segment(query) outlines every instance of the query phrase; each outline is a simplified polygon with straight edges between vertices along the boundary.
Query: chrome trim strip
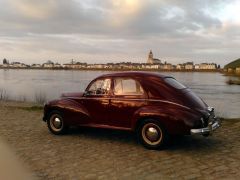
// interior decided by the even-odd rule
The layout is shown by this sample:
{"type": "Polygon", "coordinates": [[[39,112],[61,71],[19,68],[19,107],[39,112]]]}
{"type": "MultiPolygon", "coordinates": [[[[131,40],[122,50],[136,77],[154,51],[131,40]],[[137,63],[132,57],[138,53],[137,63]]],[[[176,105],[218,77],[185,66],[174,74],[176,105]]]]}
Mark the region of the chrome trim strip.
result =
{"type": "Polygon", "coordinates": [[[176,103],[169,101],[161,100],[151,99],[147,99],[150,101],[154,101],[152,102],[156,101],[157,102],[161,102],[175,105],[188,109],[191,109],[189,107],[176,103]]]}
{"type": "Polygon", "coordinates": [[[70,98],[77,99],[94,99],[99,100],[97,99],[102,100],[119,100],[126,101],[130,100],[135,101],[144,101],[159,102],[171,104],[176,105],[187,109],[191,109],[189,107],[176,103],[169,101],[157,99],[153,99],[139,98],[124,98],[126,99],[122,98],[102,97],[95,97],[91,98],[87,97],[61,97],[66,99],[70,98]]]}

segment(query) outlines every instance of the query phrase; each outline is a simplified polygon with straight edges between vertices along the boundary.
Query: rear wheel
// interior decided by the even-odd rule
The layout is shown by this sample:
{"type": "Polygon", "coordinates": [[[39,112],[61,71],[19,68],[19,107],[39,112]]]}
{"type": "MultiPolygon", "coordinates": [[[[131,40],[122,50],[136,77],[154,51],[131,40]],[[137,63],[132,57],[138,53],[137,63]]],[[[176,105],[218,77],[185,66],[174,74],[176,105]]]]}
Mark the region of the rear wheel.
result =
{"type": "Polygon", "coordinates": [[[156,120],[152,119],[146,119],[148,120],[144,120],[140,125],[137,131],[138,137],[138,138],[140,141],[146,148],[151,149],[160,149],[164,147],[166,141],[167,135],[166,131],[162,125],[156,120]]]}
{"type": "Polygon", "coordinates": [[[47,124],[50,131],[54,134],[58,135],[66,133],[67,127],[64,122],[63,116],[62,116],[61,112],[57,111],[52,111],[49,115],[48,119],[47,120],[47,124]]]}

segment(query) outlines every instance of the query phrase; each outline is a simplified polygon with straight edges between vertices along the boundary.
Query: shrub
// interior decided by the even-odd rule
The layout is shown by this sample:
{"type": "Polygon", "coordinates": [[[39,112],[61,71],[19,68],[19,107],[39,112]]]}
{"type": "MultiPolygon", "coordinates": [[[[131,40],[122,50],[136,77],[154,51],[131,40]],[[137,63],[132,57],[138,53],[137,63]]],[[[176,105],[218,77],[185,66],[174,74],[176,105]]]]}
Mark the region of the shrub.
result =
{"type": "Polygon", "coordinates": [[[8,100],[9,98],[9,97],[6,90],[4,89],[0,89],[0,100],[8,100]]]}
{"type": "Polygon", "coordinates": [[[47,101],[47,97],[45,93],[41,91],[35,93],[35,97],[34,98],[36,103],[39,104],[43,104],[47,101]]]}

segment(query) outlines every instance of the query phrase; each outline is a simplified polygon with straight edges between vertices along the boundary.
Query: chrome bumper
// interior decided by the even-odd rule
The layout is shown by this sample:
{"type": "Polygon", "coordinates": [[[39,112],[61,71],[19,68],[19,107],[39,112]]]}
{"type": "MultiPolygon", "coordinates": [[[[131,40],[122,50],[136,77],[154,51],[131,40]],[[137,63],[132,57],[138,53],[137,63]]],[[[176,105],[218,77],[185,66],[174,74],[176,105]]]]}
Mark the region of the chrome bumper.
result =
{"type": "Polygon", "coordinates": [[[221,126],[221,122],[220,119],[216,118],[214,118],[214,120],[209,123],[208,126],[208,127],[197,129],[191,129],[190,131],[192,135],[195,134],[207,135],[211,135],[213,131],[220,127],[221,126]]]}

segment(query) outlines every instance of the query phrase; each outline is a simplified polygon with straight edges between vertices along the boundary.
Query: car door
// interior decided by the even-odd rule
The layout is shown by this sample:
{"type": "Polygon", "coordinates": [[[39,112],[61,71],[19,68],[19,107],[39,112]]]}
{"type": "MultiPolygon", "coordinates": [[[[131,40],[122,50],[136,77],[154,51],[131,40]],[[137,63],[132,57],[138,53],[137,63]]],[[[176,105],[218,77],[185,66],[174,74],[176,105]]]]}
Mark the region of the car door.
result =
{"type": "Polygon", "coordinates": [[[99,124],[103,125],[106,124],[108,117],[109,98],[111,86],[111,79],[109,78],[105,78],[107,79],[98,79],[94,81],[90,84],[86,90],[83,99],[80,101],[87,110],[90,116],[90,124],[99,124]]]}
{"type": "Polygon", "coordinates": [[[110,101],[109,112],[109,125],[115,126],[123,128],[130,128],[131,126],[131,120],[134,114],[137,110],[145,105],[146,105],[146,98],[147,96],[142,87],[139,81],[135,79],[127,77],[117,77],[113,79],[113,88],[112,97],[110,101]]]}

